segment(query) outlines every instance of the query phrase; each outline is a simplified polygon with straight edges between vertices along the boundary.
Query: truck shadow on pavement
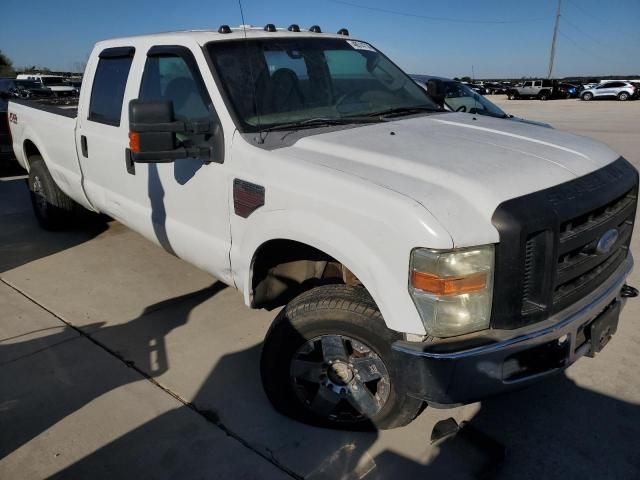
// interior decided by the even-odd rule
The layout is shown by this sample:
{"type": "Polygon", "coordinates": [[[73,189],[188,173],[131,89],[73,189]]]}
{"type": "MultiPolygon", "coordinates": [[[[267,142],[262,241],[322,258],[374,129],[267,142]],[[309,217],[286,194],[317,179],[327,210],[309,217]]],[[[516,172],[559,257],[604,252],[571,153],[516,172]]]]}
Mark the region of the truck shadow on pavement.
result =
{"type": "MultiPolygon", "coordinates": [[[[22,178],[6,177],[0,176],[0,274],[28,263],[70,248],[85,242],[99,235],[108,228],[106,217],[86,215],[79,220],[75,229],[63,232],[48,232],[40,228],[32,211],[26,180],[22,178]]],[[[25,173],[20,171],[12,173],[25,173]]]]}
{"type": "MultiPolygon", "coordinates": [[[[198,479],[202,473],[194,469],[193,458],[186,458],[170,445],[179,444],[206,457],[207,452],[180,430],[178,418],[186,411],[193,415],[200,415],[248,448],[247,455],[257,454],[281,468],[284,477],[318,479],[365,479],[426,478],[435,479],[510,478],[518,479],[585,478],[640,478],[640,453],[636,447],[640,434],[640,407],[581,387],[562,374],[525,390],[486,400],[466,425],[476,431],[474,435],[453,435],[431,445],[431,430],[419,433],[419,461],[402,455],[395,448],[381,450],[373,445],[384,435],[394,435],[391,439],[409,435],[415,452],[415,426],[391,432],[352,433],[315,428],[289,420],[273,411],[264,394],[259,380],[260,344],[250,348],[224,356],[215,366],[189,404],[173,409],[134,429],[54,475],[55,479],[84,478],[144,478],[152,465],[162,465],[160,478],[198,479]],[[505,462],[495,455],[495,445],[503,444],[506,450],[505,462]]],[[[3,434],[0,444],[0,458],[99,396],[123,384],[121,380],[110,382],[101,362],[64,367],[64,373],[51,366],[48,376],[40,373],[21,378],[23,395],[8,398],[1,409],[3,434]],[[33,390],[46,391],[47,401],[38,403],[31,398],[33,390]],[[103,375],[99,382],[90,380],[103,375]]],[[[223,288],[215,284],[209,288],[148,307],[146,313],[124,325],[95,329],[91,336],[108,347],[124,335],[134,339],[137,347],[125,354],[111,350],[123,360],[149,377],[157,376],[169,367],[162,340],[171,330],[185,323],[192,309],[223,288]],[[159,367],[140,358],[160,358],[159,367]]],[[[11,357],[19,357],[24,344],[4,345],[0,349],[13,349],[11,357]]],[[[7,378],[2,365],[0,386],[19,379],[7,378]]],[[[141,380],[139,373],[131,372],[130,381],[141,380]]],[[[219,478],[216,471],[209,471],[207,478],[219,478]]]]}
{"type": "Polygon", "coordinates": [[[80,330],[63,324],[52,334],[22,341],[20,337],[28,338],[39,332],[30,332],[16,337],[0,339],[0,459],[5,457],[55,424],[106,393],[125,384],[142,380],[141,374],[132,370],[124,374],[113,367],[115,356],[128,366],[143,371],[151,378],[167,371],[169,367],[165,338],[170,331],[187,323],[191,310],[227,287],[223,283],[216,282],[207,288],[157,303],[146,308],[139,317],[120,325],[104,327],[100,324],[89,325],[80,330]],[[128,338],[137,345],[138,356],[148,360],[135,365],[125,356],[100,341],[102,336],[109,338],[128,338]],[[89,341],[96,343],[103,349],[88,345],[89,341]],[[85,358],[87,351],[92,352],[89,358],[85,358]],[[87,336],[86,331],[93,333],[87,336]]]}

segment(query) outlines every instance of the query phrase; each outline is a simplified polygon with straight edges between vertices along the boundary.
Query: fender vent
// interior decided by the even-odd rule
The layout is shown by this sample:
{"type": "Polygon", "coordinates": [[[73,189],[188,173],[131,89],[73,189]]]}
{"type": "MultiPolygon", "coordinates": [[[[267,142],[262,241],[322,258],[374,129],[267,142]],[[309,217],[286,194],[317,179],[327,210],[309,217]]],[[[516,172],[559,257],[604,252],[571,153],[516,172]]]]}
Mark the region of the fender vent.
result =
{"type": "Polygon", "coordinates": [[[234,208],[235,214],[243,218],[247,218],[253,212],[265,204],[265,190],[263,186],[255,184],[239,179],[234,179],[233,190],[234,208]]]}

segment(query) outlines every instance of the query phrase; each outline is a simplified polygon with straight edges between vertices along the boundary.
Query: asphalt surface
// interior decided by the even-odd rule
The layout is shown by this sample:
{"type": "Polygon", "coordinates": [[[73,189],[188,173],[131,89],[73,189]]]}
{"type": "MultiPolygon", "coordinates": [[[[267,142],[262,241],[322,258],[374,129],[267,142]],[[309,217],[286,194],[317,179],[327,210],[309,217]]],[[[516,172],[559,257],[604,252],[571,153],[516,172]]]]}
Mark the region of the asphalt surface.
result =
{"type": "MultiPolygon", "coordinates": [[[[427,409],[413,424],[397,430],[371,433],[338,432],[304,426],[274,412],[262,391],[258,371],[261,342],[275,313],[247,310],[239,293],[218,283],[214,278],[170,255],[114,221],[80,225],[72,232],[52,233],[40,231],[32,215],[25,184],[16,171],[5,171],[0,183],[0,479],[79,478],[181,478],[303,478],[316,479],[477,478],[482,474],[505,479],[640,478],[640,300],[628,302],[614,340],[594,359],[582,359],[563,374],[528,389],[452,410],[427,409]],[[432,444],[430,438],[435,423],[449,417],[468,423],[466,433],[432,444]]],[[[603,140],[640,168],[640,102],[512,101],[490,96],[509,113],[554,124],[558,128],[603,140]]],[[[639,273],[632,273],[630,284],[640,285],[639,273]]],[[[640,236],[636,235],[631,250],[638,252],[640,236]]]]}

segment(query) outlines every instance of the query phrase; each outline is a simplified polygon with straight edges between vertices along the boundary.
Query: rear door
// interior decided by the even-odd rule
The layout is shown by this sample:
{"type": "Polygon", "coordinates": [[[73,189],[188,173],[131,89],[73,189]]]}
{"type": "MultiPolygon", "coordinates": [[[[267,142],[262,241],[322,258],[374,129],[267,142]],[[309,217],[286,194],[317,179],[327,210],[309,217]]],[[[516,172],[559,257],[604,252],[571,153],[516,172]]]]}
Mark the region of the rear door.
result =
{"type": "Polygon", "coordinates": [[[123,102],[135,51],[134,47],[126,46],[104,49],[89,67],[85,85],[91,85],[90,94],[83,97],[80,105],[76,135],[77,152],[82,167],[84,189],[92,204],[100,210],[118,219],[123,219],[123,211],[128,202],[128,186],[120,170],[125,164],[124,150],[128,145],[128,127],[123,117],[123,102]]]}

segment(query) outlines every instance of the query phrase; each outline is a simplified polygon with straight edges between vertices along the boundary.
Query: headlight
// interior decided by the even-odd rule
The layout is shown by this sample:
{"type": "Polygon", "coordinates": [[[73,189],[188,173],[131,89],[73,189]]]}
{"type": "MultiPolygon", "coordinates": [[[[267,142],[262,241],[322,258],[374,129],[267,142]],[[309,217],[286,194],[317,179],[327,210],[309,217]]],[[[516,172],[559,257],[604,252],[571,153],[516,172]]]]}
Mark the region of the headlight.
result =
{"type": "Polygon", "coordinates": [[[490,321],[493,289],[494,245],[483,246],[450,251],[432,250],[420,248],[412,251],[410,267],[409,290],[428,334],[438,337],[448,337],[488,329],[490,321]]]}

